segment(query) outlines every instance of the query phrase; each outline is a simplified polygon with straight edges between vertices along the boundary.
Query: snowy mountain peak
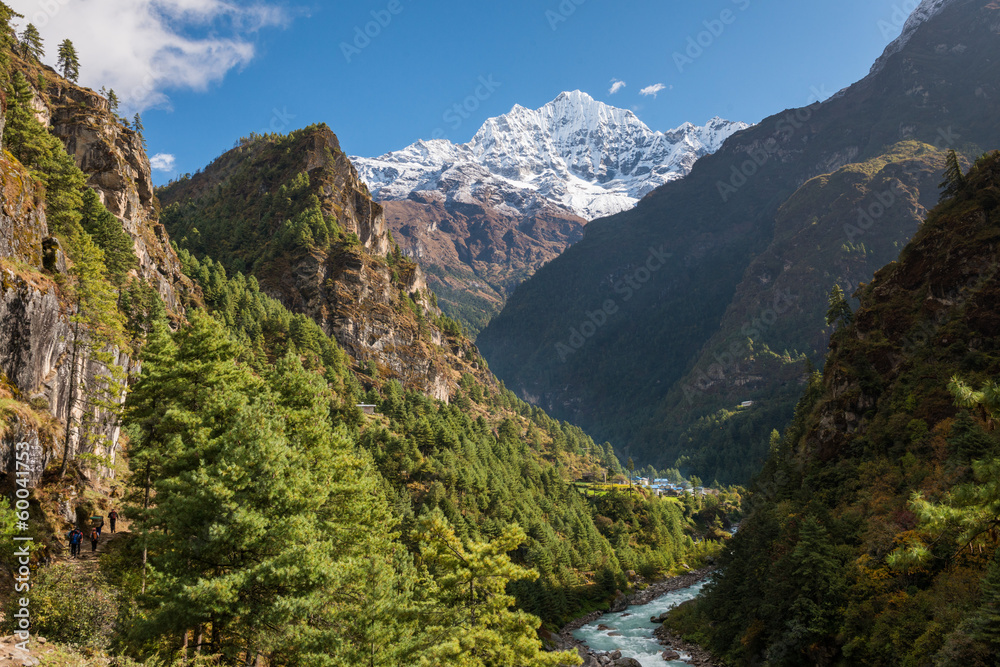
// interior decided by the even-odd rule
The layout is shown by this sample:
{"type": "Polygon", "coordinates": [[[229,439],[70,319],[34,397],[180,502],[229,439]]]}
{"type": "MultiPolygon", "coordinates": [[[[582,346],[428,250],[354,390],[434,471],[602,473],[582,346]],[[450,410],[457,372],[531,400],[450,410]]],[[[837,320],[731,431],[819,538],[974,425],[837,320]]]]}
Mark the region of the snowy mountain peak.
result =
{"type": "Polygon", "coordinates": [[[749,126],[715,117],[702,127],[687,123],[666,133],[651,131],[633,112],[602,103],[580,90],[564,92],[535,111],[516,104],[509,113],[487,120],[467,144],[453,144],[447,140],[419,141],[404,149],[375,158],[351,157],[376,199],[401,201],[417,191],[438,190],[451,202],[485,202],[510,214],[524,215],[552,205],[590,220],[629,209],[644,195],[659,186],[687,175],[697,158],[717,150],[730,135],[749,126]]]}

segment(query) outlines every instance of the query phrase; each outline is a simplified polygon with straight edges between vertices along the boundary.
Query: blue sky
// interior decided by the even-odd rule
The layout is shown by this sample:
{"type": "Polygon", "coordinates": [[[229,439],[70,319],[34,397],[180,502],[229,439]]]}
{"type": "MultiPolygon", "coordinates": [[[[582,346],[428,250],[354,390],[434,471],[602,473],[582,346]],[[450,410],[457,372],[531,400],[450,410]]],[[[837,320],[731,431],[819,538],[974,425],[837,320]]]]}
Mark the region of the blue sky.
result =
{"type": "Polygon", "coordinates": [[[435,135],[466,142],[486,118],[507,112],[515,103],[537,108],[565,90],[580,89],[605,102],[633,110],[653,129],[668,130],[686,121],[701,124],[715,115],[754,123],[771,114],[824,97],[861,78],[889,41],[900,33],[905,14],[916,0],[841,0],[837,3],[794,0],[507,0],[498,3],[463,0],[361,0],[305,3],[207,0],[22,0],[9,3],[40,25],[52,61],[58,41],[69,36],[81,52],[82,84],[117,86],[132,107],[142,109],[150,154],[160,154],[157,182],[202,167],[250,131],[289,130],[320,121],[330,124],[348,153],[374,156],[435,135]],[[614,95],[609,92],[614,80],[625,82],[614,95]]]}

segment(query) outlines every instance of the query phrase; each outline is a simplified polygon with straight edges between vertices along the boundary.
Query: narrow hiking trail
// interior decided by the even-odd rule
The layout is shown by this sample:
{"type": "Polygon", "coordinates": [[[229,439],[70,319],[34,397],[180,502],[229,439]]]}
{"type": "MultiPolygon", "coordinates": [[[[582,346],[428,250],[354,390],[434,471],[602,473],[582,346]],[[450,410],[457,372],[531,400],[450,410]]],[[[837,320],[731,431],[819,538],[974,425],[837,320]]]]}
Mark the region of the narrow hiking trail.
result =
{"type": "Polygon", "coordinates": [[[109,533],[110,529],[105,528],[98,543],[96,551],[92,551],[92,547],[89,534],[84,536],[79,557],[70,557],[70,546],[65,535],[60,538],[61,550],[54,555],[53,563],[68,563],[88,572],[96,572],[99,568],[99,559],[102,554],[106,553],[110,544],[115,541],[126,538],[131,533],[125,530],[120,530],[115,533],[109,533]]]}

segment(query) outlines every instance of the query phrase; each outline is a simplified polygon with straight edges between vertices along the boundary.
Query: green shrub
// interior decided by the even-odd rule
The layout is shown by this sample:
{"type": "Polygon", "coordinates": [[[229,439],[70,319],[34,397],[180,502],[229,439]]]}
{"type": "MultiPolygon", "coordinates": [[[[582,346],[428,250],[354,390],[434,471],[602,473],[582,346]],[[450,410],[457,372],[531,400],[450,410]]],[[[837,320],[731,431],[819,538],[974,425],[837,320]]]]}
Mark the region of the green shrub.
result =
{"type": "MultiPolygon", "coordinates": [[[[74,564],[59,563],[39,570],[35,575],[30,595],[33,634],[56,642],[102,649],[109,647],[115,632],[115,621],[118,614],[118,593],[96,573],[87,572],[74,564]]],[[[13,629],[9,621],[4,622],[4,632],[9,635],[13,629]]],[[[9,605],[5,615],[9,619],[13,610],[9,605]]]]}

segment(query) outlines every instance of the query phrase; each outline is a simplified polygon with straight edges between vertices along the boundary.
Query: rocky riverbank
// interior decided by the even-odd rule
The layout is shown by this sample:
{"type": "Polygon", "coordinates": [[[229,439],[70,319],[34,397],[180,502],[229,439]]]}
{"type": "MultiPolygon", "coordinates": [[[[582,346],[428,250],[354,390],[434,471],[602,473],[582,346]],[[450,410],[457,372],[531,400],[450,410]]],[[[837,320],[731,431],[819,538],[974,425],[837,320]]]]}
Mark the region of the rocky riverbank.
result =
{"type": "Polygon", "coordinates": [[[664,626],[661,626],[652,633],[664,645],[670,647],[673,651],[688,654],[691,658],[686,662],[697,667],[722,667],[725,665],[709,652],[698,645],[687,642],[664,626]]]}
{"type": "MultiPolygon", "coordinates": [[[[613,667],[631,667],[640,664],[630,658],[622,658],[614,653],[592,652],[585,644],[573,637],[572,633],[580,628],[593,622],[608,612],[596,611],[574,620],[564,626],[557,634],[550,637],[549,642],[554,650],[577,650],[583,660],[583,667],[601,667],[607,665],[613,667]]],[[[609,610],[612,613],[624,612],[628,607],[647,604],[668,593],[693,586],[707,578],[715,568],[709,567],[654,583],[641,590],[628,595],[619,594],[609,610]]],[[[700,647],[688,644],[673,636],[662,626],[653,633],[665,647],[665,653],[680,652],[690,654],[692,658],[690,662],[698,667],[722,667],[720,663],[700,647]],[[665,634],[671,638],[667,640],[661,634],[665,634]]]]}
{"type": "Polygon", "coordinates": [[[654,583],[643,589],[627,596],[621,595],[616,599],[610,611],[615,612],[625,611],[627,607],[647,604],[667,593],[690,587],[704,580],[714,571],[714,567],[707,567],[699,570],[695,570],[685,574],[654,583]]]}

